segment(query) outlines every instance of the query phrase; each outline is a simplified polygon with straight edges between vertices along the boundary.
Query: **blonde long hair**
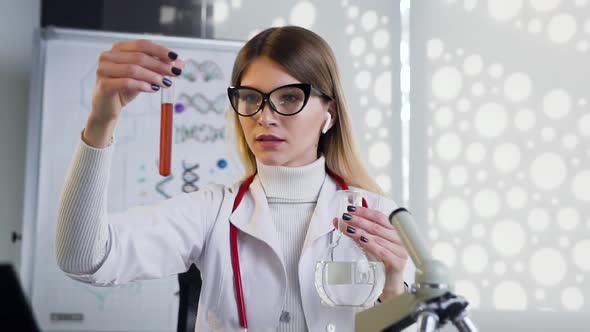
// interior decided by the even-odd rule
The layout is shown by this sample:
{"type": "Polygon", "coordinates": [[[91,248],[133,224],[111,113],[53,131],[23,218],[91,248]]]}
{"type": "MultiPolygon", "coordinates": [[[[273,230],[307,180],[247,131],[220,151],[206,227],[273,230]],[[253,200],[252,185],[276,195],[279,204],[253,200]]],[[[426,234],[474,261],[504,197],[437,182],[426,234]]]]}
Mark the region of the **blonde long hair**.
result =
{"type": "MultiPolygon", "coordinates": [[[[333,98],[337,114],[334,125],[327,133],[321,136],[318,146],[318,154],[323,154],[328,168],[343,178],[349,185],[358,187],[376,193],[383,194],[382,190],[370,176],[360,157],[359,150],[355,140],[334,53],[325,40],[315,33],[306,29],[295,26],[286,26],[278,28],[270,28],[261,32],[248,41],[239,52],[233,67],[231,84],[235,86],[239,85],[243,74],[251,62],[258,57],[265,56],[284,67],[290,75],[302,82],[308,83],[333,98]]],[[[228,115],[228,126],[235,136],[238,151],[247,175],[253,174],[257,171],[256,160],[254,155],[248,146],[237,115],[232,110],[228,115]]]]}

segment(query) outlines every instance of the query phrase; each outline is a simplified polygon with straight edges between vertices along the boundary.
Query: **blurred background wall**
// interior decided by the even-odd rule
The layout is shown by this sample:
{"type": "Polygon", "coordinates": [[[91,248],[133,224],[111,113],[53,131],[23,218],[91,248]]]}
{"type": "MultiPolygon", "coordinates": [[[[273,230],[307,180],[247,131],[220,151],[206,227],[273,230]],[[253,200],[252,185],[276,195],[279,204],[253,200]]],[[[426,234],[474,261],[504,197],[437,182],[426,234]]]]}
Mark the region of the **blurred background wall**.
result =
{"type": "Polygon", "coordinates": [[[590,123],[588,79],[590,72],[590,3],[586,0],[440,0],[434,1],[346,0],[310,1],[217,0],[206,3],[187,1],[90,1],[80,5],[73,1],[4,0],[0,4],[0,106],[0,260],[19,264],[19,237],[21,233],[30,65],[33,60],[33,34],[37,27],[51,25],[97,30],[140,32],[237,40],[245,40],[266,27],[293,24],[311,29],[326,38],[337,55],[358,138],[370,170],[384,190],[402,205],[408,205],[433,248],[433,254],[452,268],[458,292],[468,297],[476,311],[474,316],[491,330],[526,329],[583,330],[589,320],[583,316],[590,311],[590,159],[590,123]]]}
{"type": "MultiPolygon", "coordinates": [[[[431,242],[433,255],[450,266],[456,278],[457,291],[470,299],[473,306],[484,312],[501,311],[519,313],[520,322],[512,322],[517,326],[530,326],[550,330],[580,329],[588,323],[582,312],[590,313],[590,259],[586,256],[590,249],[590,109],[588,105],[590,93],[586,86],[590,69],[590,3],[584,0],[476,1],[448,1],[412,1],[411,18],[411,85],[410,164],[412,170],[409,183],[411,207],[418,219],[425,222],[425,233],[431,242]]],[[[502,321],[507,315],[488,314],[484,319],[502,321]]]]}
{"type": "Polygon", "coordinates": [[[24,184],[26,141],[26,127],[28,110],[29,78],[30,70],[33,59],[33,31],[40,26],[40,1],[36,0],[19,1],[15,0],[7,0],[0,3],[0,38],[2,45],[0,52],[0,171],[0,261],[7,261],[17,264],[18,238],[21,232],[22,222],[22,204],[24,184]]]}

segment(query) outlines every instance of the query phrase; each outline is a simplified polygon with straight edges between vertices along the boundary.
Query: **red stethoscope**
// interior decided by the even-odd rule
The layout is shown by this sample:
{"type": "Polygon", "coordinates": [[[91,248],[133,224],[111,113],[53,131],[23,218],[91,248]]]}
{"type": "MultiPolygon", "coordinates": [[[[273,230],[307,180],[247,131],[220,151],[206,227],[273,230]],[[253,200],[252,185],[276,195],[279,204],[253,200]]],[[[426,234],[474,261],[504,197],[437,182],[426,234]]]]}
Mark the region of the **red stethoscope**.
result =
{"type": "MultiPolygon", "coordinates": [[[[230,224],[230,244],[231,258],[234,277],[234,284],[236,295],[236,299],[241,329],[247,329],[247,322],[245,305],[243,293],[239,260],[238,249],[238,243],[237,239],[238,229],[232,224],[230,224]]],[[[256,174],[249,177],[240,185],[239,190],[233,204],[232,213],[237,209],[244,195],[248,190],[256,174]]],[[[348,184],[339,176],[327,168],[326,169],[326,173],[332,177],[338,184],[342,190],[349,190],[348,184]]],[[[362,206],[366,208],[369,207],[364,197],[362,200],[362,206]]]]}

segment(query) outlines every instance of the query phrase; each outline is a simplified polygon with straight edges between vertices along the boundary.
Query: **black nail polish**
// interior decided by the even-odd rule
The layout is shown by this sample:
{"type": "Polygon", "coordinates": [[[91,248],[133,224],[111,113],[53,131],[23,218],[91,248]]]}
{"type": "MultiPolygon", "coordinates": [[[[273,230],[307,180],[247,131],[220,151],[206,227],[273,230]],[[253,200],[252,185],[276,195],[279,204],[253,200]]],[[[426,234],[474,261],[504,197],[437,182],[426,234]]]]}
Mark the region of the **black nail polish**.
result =
{"type": "Polygon", "coordinates": [[[176,60],[178,57],[177,53],[171,51],[171,52],[168,53],[168,57],[172,60],[176,60]]]}
{"type": "Polygon", "coordinates": [[[346,213],[345,212],[342,216],[342,219],[347,220],[351,220],[352,216],[350,214],[346,213]]]}
{"type": "Polygon", "coordinates": [[[168,78],[165,77],[163,80],[163,84],[167,86],[168,87],[170,87],[172,85],[172,81],[168,78]]]}
{"type": "Polygon", "coordinates": [[[369,240],[367,240],[369,239],[363,236],[361,236],[360,239],[362,242],[367,243],[368,243],[369,240]]]}
{"type": "Polygon", "coordinates": [[[159,91],[160,87],[160,86],[153,84],[152,83],[151,88],[153,91],[159,91]]]}
{"type": "Polygon", "coordinates": [[[171,72],[175,75],[177,76],[181,74],[182,70],[181,69],[176,67],[172,67],[171,72]]]}
{"type": "Polygon", "coordinates": [[[352,234],[356,233],[356,229],[354,227],[350,226],[348,226],[346,230],[347,232],[352,234]]]}
{"type": "Polygon", "coordinates": [[[354,206],[348,206],[347,209],[349,212],[354,212],[356,211],[356,207],[354,206]]]}

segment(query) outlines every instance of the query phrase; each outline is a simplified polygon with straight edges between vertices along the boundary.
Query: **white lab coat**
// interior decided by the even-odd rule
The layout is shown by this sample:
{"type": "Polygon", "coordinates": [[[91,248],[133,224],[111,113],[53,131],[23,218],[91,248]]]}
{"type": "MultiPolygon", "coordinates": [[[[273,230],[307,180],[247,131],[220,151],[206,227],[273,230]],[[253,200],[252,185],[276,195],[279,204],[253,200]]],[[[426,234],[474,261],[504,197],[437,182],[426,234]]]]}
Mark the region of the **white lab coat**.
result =
{"type": "MultiPolygon", "coordinates": [[[[109,229],[110,245],[107,256],[99,269],[91,275],[68,275],[74,279],[100,286],[120,284],[135,280],[154,279],[185,272],[193,261],[200,270],[203,282],[195,331],[240,331],[234,289],[229,240],[230,222],[238,228],[239,255],[245,303],[250,331],[276,331],[285,304],[287,285],[286,269],[266,198],[260,182],[257,176],[235,212],[230,212],[240,184],[229,186],[211,185],[196,192],[175,197],[155,206],[134,208],[122,213],[109,216],[109,229]]],[[[323,259],[333,227],[332,220],[337,214],[337,205],[331,202],[338,187],[332,178],[326,175],[304,242],[299,263],[299,276],[301,295],[305,318],[309,331],[353,331],[355,309],[345,307],[337,308],[323,306],[314,286],[314,274],[316,263],[323,259]]],[[[380,210],[387,215],[397,207],[393,201],[366,191],[364,195],[370,208],[380,210]]],[[[409,261],[405,273],[406,280],[413,280],[413,266],[409,261]]]]}

